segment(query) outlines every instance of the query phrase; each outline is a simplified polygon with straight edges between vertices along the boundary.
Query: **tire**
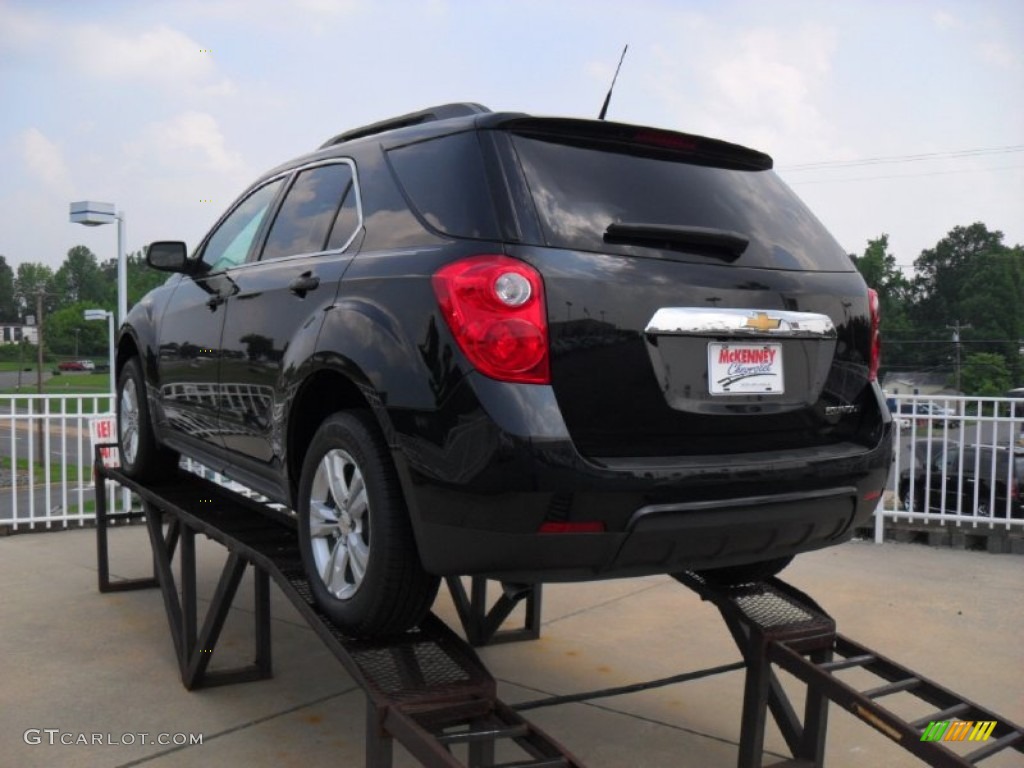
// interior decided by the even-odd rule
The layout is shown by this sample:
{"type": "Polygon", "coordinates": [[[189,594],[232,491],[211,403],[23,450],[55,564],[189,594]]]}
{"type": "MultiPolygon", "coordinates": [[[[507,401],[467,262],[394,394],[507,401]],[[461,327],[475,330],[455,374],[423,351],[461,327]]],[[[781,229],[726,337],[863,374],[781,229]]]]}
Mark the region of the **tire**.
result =
{"type": "MultiPolygon", "coordinates": [[[[987,518],[992,516],[992,512],[990,506],[990,489],[984,486],[980,486],[978,494],[978,504],[975,512],[977,517],[983,517],[987,518]]],[[[973,503],[973,497],[970,502],[973,503]]]]}
{"type": "Polygon", "coordinates": [[[440,579],[424,571],[417,551],[407,507],[387,447],[372,416],[363,410],[333,414],[321,425],[313,437],[303,463],[298,493],[298,515],[300,551],[313,596],[319,606],[340,629],[355,637],[367,637],[400,633],[417,625],[427,614],[437,593],[440,579]]]}
{"type": "Polygon", "coordinates": [[[900,492],[900,506],[903,511],[908,512],[925,512],[924,495],[919,484],[915,491],[913,505],[911,503],[911,499],[909,491],[909,487],[904,487],[900,492]]]}
{"type": "Polygon", "coordinates": [[[125,364],[118,378],[116,403],[118,432],[118,441],[121,469],[128,477],[141,481],[153,481],[163,479],[174,473],[178,464],[179,454],[159,445],[156,440],[150,417],[145,381],[138,357],[132,357],[125,364]]]}
{"type": "Polygon", "coordinates": [[[791,562],[794,556],[788,556],[735,566],[702,570],[695,572],[707,583],[714,586],[733,586],[759,582],[776,575],[786,568],[791,562]]]}
{"type": "Polygon", "coordinates": [[[909,512],[912,505],[910,503],[910,485],[905,485],[899,489],[899,507],[905,512],[909,512]]]}

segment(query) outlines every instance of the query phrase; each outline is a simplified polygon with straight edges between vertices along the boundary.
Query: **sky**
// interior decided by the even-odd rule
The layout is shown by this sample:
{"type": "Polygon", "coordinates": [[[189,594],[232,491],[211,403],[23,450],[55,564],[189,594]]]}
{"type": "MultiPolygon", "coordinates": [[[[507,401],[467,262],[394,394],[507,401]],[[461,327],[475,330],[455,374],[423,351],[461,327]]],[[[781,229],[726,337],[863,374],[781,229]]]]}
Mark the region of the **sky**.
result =
{"type": "Polygon", "coordinates": [[[1024,243],[1024,6],[1022,0],[654,0],[511,1],[467,0],[187,0],[132,2],[62,0],[0,1],[0,251],[11,265],[33,260],[57,268],[73,245],[85,244],[103,261],[116,255],[116,234],[113,226],[88,228],[68,223],[68,203],[85,199],[115,203],[124,214],[129,252],[159,239],[178,239],[194,247],[224,209],[261,173],[349,128],[437,104],[473,100],[496,110],[596,118],[623,46],[629,44],[607,119],[712,136],[769,152],[780,173],[850,253],[863,253],[868,241],[886,232],[898,263],[908,266],[954,227],[982,221],[1012,245],[1024,243]]]}

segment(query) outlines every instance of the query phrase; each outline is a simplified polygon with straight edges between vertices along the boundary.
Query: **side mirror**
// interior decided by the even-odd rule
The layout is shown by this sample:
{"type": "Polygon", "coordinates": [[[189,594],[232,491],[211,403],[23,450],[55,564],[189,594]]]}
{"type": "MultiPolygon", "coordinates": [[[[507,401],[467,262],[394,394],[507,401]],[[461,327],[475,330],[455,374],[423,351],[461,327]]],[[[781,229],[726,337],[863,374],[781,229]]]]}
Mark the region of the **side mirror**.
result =
{"type": "Polygon", "coordinates": [[[148,246],[146,254],[146,261],[149,266],[160,271],[175,272],[189,272],[187,248],[184,242],[178,241],[157,241],[148,246]]]}

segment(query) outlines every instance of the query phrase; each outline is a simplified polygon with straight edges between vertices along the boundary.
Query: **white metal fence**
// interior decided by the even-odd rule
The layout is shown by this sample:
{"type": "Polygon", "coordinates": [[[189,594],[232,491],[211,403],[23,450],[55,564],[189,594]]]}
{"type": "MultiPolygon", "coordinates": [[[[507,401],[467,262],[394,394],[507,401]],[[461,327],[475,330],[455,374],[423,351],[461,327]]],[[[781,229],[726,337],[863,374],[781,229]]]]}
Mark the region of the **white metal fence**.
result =
{"type": "Polygon", "coordinates": [[[1024,530],[1024,400],[995,398],[892,395],[886,399],[897,423],[892,469],[886,493],[875,514],[875,540],[881,542],[886,521],[952,524],[957,527],[1024,530]]]}
{"type": "MultiPolygon", "coordinates": [[[[886,491],[875,515],[875,539],[881,542],[886,521],[910,521],[1024,531],[1024,400],[896,395],[887,399],[897,421],[892,468],[886,491]]],[[[82,525],[94,519],[93,452],[89,429],[92,417],[111,413],[111,395],[0,395],[0,526],[35,529],[82,525]]],[[[196,462],[186,461],[185,468],[245,493],[247,489],[207,470],[196,462]]],[[[112,483],[108,489],[108,506],[123,510],[134,502],[128,493],[115,494],[112,483]]]]}
{"type": "MultiPolygon", "coordinates": [[[[72,524],[81,525],[95,516],[95,491],[92,472],[93,452],[90,436],[90,422],[94,416],[109,415],[112,403],[110,394],[84,395],[20,395],[0,395],[0,524],[14,528],[66,527],[72,524]]],[[[110,504],[116,503],[115,494],[110,491],[110,504]]]]}
{"type": "MultiPolygon", "coordinates": [[[[94,452],[89,423],[96,417],[111,417],[112,395],[27,395],[0,395],[0,526],[16,530],[33,530],[81,526],[95,518],[94,452]]],[[[183,463],[184,468],[258,500],[263,497],[194,461],[186,459],[183,463]]],[[[138,500],[111,481],[106,484],[108,511],[127,511],[138,505],[138,500]]],[[[112,433],[108,439],[101,438],[101,442],[114,442],[115,437],[112,433]]]]}

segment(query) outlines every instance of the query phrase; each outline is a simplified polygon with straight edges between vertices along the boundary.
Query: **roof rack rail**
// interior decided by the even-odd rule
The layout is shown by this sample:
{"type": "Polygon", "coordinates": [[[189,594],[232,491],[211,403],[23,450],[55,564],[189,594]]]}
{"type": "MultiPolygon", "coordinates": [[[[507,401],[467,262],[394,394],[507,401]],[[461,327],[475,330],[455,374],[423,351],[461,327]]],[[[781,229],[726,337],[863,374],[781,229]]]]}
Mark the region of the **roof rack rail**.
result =
{"type": "Polygon", "coordinates": [[[481,104],[469,102],[459,102],[430,107],[419,111],[377,122],[339,134],[329,140],[318,148],[323,149],[355,139],[403,127],[439,120],[485,113],[492,111],[481,104]]]}

